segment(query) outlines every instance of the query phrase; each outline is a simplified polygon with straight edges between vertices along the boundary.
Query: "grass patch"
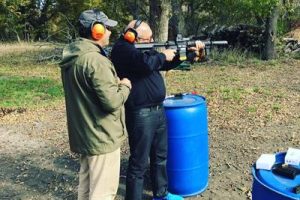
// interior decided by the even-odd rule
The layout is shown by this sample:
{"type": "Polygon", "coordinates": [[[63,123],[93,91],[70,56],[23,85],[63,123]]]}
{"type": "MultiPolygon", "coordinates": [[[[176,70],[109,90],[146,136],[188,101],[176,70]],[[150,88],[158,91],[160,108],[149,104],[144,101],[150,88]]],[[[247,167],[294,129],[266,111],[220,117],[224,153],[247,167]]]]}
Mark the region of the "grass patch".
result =
{"type": "Polygon", "coordinates": [[[257,69],[264,70],[268,68],[278,68],[282,62],[282,58],[265,61],[260,59],[258,54],[257,56],[257,54],[239,49],[225,49],[221,51],[212,50],[210,54],[209,55],[209,59],[215,64],[221,65],[223,69],[224,68],[225,68],[229,65],[233,66],[237,66],[240,68],[244,68],[253,67],[257,69]]]}
{"type": "Polygon", "coordinates": [[[255,106],[248,106],[250,107],[246,107],[248,108],[246,109],[248,113],[256,113],[257,111],[257,107],[255,106]]]}
{"type": "Polygon", "coordinates": [[[261,88],[257,87],[253,87],[253,92],[258,93],[262,93],[262,92],[261,88]]]}
{"type": "Polygon", "coordinates": [[[0,118],[2,114],[17,111],[23,111],[29,108],[37,108],[51,105],[55,105],[63,100],[63,95],[64,97],[62,86],[60,79],[60,70],[58,66],[58,55],[61,55],[61,45],[55,46],[49,43],[9,43],[3,44],[0,44],[0,118]]]}
{"type": "Polygon", "coordinates": [[[211,54],[208,56],[213,60],[218,62],[222,62],[222,64],[227,65],[236,65],[243,66],[250,62],[251,62],[255,64],[261,63],[261,61],[257,58],[256,58],[254,54],[237,49],[225,49],[222,51],[211,51],[211,54]]]}
{"type": "Polygon", "coordinates": [[[61,58],[62,54],[62,49],[63,49],[62,45],[54,45],[49,43],[43,44],[45,43],[23,43],[1,44],[0,42],[0,74],[3,74],[3,68],[10,68],[11,73],[15,71],[20,67],[22,68],[27,67],[41,67],[41,69],[46,66],[50,66],[57,65],[61,58]]]}
{"type": "Polygon", "coordinates": [[[220,91],[221,93],[221,97],[222,95],[223,100],[240,100],[245,92],[243,88],[235,88],[221,87],[220,91]]]}
{"type": "Polygon", "coordinates": [[[56,65],[48,65],[36,64],[20,65],[16,65],[12,66],[12,65],[1,66],[1,63],[0,65],[0,76],[7,77],[19,76],[26,77],[36,77],[47,78],[58,81],[61,80],[60,72],[60,68],[56,65]]]}
{"type": "Polygon", "coordinates": [[[280,110],[281,109],[281,105],[277,103],[276,102],[273,106],[272,104],[272,110],[276,112],[280,110]]]}
{"type": "Polygon", "coordinates": [[[57,81],[48,78],[34,77],[20,77],[16,76],[10,77],[4,76],[0,76],[0,92],[1,96],[0,107],[3,108],[12,108],[16,107],[19,108],[23,108],[46,105],[62,99],[64,94],[61,83],[57,81]]]}

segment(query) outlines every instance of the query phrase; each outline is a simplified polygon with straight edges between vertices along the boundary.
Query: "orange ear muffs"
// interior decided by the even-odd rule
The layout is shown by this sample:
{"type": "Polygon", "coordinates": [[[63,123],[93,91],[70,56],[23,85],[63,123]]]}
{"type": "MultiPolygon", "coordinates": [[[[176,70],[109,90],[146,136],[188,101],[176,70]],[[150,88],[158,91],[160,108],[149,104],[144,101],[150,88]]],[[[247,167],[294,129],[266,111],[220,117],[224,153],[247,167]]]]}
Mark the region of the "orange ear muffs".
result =
{"type": "Polygon", "coordinates": [[[136,41],[138,36],[138,34],[136,30],[142,23],[143,21],[139,19],[137,19],[133,27],[134,28],[129,28],[124,32],[123,36],[125,40],[131,43],[135,43],[133,42],[136,41]]]}
{"type": "Polygon", "coordinates": [[[106,30],[104,25],[102,23],[96,22],[92,24],[91,31],[91,35],[94,40],[100,40],[103,36],[104,35],[106,30]]]}
{"type": "Polygon", "coordinates": [[[135,43],[134,42],[137,38],[137,34],[136,30],[135,30],[131,28],[127,29],[125,33],[123,35],[124,39],[129,42],[131,43],[135,43]]]}

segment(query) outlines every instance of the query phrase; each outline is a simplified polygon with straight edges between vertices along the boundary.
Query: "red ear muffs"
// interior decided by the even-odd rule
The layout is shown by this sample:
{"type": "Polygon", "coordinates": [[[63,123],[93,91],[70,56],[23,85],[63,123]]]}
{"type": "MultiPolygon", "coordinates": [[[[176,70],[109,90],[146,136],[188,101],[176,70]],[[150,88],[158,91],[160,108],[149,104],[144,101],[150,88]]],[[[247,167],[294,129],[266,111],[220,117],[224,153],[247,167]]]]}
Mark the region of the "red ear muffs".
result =
{"type": "Polygon", "coordinates": [[[104,35],[106,30],[104,25],[102,23],[96,22],[97,23],[93,23],[91,27],[91,35],[94,40],[100,40],[103,36],[104,35]]]}
{"type": "Polygon", "coordinates": [[[137,30],[132,29],[134,28],[130,28],[128,29],[127,29],[123,35],[124,39],[129,42],[131,43],[135,43],[133,42],[137,39],[137,35],[138,35],[136,31],[137,30]]]}

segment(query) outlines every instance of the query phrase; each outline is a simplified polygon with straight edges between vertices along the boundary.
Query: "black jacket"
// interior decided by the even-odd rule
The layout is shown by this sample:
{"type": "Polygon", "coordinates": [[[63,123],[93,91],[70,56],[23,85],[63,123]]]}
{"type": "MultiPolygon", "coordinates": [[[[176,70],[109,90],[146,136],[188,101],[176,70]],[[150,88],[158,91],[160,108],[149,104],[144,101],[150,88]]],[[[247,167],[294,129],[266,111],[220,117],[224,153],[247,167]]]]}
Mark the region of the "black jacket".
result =
{"type": "Polygon", "coordinates": [[[159,71],[164,70],[168,70],[177,67],[181,62],[178,58],[178,56],[174,58],[172,62],[167,62],[165,55],[154,50],[151,50],[143,52],[135,48],[134,44],[125,41],[122,37],[117,40],[112,49],[111,56],[112,61],[116,69],[117,73],[120,78],[126,77],[131,81],[132,85],[132,89],[128,99],[125,105],[127,109],[131,109],[131,110],[154,105],[161,104],[165,98],[166,92],[164,81],[159,71]]]}

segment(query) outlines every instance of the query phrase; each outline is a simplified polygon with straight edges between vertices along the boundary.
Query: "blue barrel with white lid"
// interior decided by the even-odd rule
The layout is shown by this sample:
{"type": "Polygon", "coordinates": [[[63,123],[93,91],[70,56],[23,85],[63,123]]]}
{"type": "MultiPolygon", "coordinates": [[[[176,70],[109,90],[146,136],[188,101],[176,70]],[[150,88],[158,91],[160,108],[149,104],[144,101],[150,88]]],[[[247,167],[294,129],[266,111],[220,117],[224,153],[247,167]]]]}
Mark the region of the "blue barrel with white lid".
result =
{"type": "MultiPolygon", "coordinates": [[[[300,200],[300,193],[296,194],[296,188],[300,186],[300,174],[293,178],[290,178],[283,175],[276,174],[272,170],[268,170],[256,169],[255,164],[252,168],[253,181],[252,192],[252,200],[300,200]]],[[[284,159],[286,154],[285,152],[281,152],[276,154],[276,164],[280,164],[284,163],[284,159]]],[[[300,166],[297,167],[300,171],[300,166]]]]}
{"type": "Polygon", "coordinates": [[[208,187],[209,168],[208,125],[206,99],[202,96],[191,94],[182,94],[168,97],[164,100],[164,106],[166,114],[168,129],[168,149],[167,168],[169,184],[167,189],[172,193],[186,197],[187,196],[192,196],[202,192],[208,187]]]}

